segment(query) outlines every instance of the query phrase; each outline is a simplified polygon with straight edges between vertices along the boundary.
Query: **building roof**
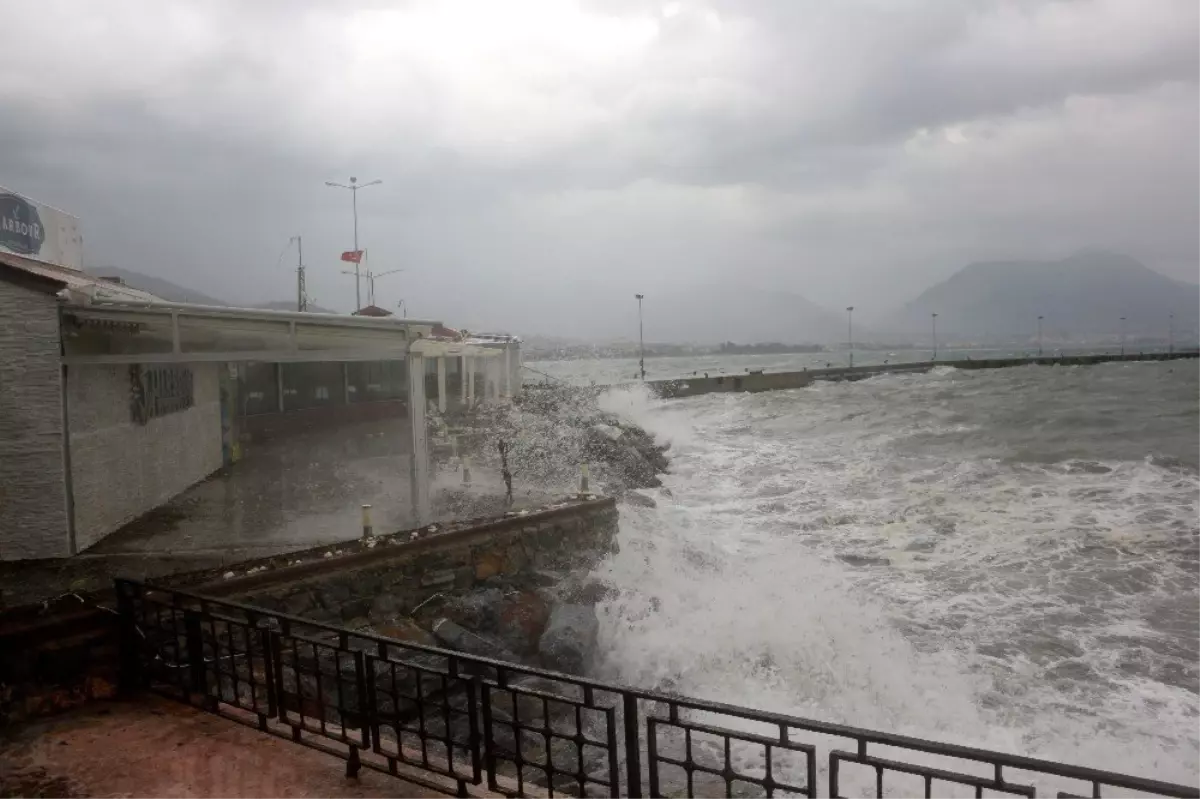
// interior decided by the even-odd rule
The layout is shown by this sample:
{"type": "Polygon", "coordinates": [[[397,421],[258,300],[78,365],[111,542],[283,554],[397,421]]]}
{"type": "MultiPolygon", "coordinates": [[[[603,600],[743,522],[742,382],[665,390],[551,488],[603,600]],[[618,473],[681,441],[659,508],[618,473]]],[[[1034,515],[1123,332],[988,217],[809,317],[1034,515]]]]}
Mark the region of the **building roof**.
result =
{"type": "Polygon", "coordinates": [[[166,302],[153,294],[105,279],[74,269],[43,262],[0,251],[0,263],[11,269],[20,271],[27,275],[50,280],[62,284],[56,292],[65,292],[66,298],[78,301],[131,301],[144,303],[166,302]]]}
{"type": "Polygon", "coordinates": [[[356,316],[375,317],[379,318],[393,316],[394,314],[390,311],[372,304],[359,309],[351,314],[356,316]]]}
{"type": "Polygon", "coordinates": [[[0,253],[0,279],[24,286],[30,289],[48,294],[57,294],[66,288],[67,284],[62,280],[35,272],[26,270],[8,263],[4,255],[0,253]]]}

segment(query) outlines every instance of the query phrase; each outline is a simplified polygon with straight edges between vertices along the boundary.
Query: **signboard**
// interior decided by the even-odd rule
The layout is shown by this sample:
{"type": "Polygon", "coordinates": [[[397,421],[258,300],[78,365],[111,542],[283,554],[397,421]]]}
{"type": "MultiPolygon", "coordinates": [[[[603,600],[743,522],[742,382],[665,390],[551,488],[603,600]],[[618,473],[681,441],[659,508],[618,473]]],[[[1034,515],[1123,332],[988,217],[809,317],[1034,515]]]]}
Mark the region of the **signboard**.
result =
{"type": "Polygon", "coordinates": [[[82,241],[77,218],[52,207],[40,204],[0,187],[0,253],[6,252],[44,262],[75,269],[82,269],[82,241]]]}

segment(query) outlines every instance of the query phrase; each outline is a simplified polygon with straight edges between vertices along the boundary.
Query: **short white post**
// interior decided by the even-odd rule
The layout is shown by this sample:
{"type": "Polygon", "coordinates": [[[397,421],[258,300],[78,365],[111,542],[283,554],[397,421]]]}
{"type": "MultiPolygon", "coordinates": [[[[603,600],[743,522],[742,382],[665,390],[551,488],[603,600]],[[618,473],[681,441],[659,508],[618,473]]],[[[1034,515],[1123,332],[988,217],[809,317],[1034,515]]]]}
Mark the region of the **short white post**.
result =
{"type": "Polygon", "coordinates": [[[410,495],[415,526],[422,526],[431,519],[429,467],[429,452],[426,425],[425,356],[409,352],[409,393],[409,412],[411,427],[412,448],[410,462],[410,495]]]}

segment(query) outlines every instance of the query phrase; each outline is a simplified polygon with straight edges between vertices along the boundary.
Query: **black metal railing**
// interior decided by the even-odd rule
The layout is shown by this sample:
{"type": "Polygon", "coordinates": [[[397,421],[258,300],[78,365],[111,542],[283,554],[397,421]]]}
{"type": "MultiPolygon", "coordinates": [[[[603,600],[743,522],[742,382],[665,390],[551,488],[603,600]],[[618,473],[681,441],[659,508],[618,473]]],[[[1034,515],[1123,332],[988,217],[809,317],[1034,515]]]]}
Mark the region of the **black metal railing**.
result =
{"type": "Polygon", "coordinates": [[[127,691],[149,689],[345,759],[350,777],[368,767],[441,792],[467,797],[473,784],[507,796],[607,796],[784,795],[816,797],[822,783],[831,797],[850,795],[947,796],[953,793],[1029,796],[1048,791],[1061,796],[1101,796],[1104,789],[1158,796],[1200,797],[1195,787],[648,691],[642,691],[327,625],[255,607],[120,579],[116,585],[122,628],[122,680],[127,691]],[[821,773],[818,751],[827,752],[821,773]]]}

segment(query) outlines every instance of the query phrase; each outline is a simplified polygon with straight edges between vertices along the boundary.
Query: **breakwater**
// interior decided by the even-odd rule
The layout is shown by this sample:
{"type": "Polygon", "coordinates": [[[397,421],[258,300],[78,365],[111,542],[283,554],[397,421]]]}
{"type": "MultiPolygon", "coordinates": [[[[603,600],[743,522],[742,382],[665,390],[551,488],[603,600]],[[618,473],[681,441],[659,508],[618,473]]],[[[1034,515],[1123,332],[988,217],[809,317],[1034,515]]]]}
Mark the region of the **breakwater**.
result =
{"type": "Polygon", "coordinates": [[[646,385],[663,398],[687,397],[719,392],[756,392],[800,388],[819,380],[860,380],[877,375],[925,372],[937,367],[951,367],[959,369],[993,369],[1031,365],[1064,366],[1092,365],[1111,362],[1158,361],[1200,358],[1200,351],[1188,350],[1171,353],[1098,354],[949,360],[839,367],[780,372],[750,371],[743,374],[706,375],[702,374],[675,379],[646,381],[646,385]]]}

